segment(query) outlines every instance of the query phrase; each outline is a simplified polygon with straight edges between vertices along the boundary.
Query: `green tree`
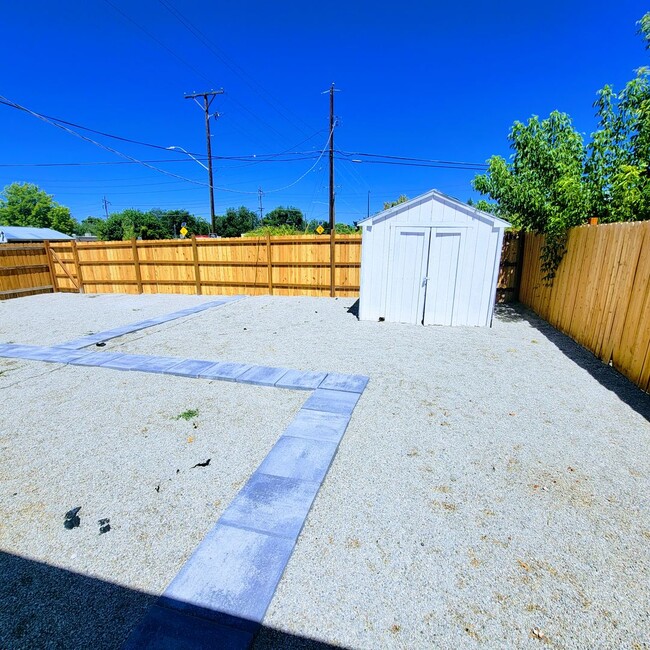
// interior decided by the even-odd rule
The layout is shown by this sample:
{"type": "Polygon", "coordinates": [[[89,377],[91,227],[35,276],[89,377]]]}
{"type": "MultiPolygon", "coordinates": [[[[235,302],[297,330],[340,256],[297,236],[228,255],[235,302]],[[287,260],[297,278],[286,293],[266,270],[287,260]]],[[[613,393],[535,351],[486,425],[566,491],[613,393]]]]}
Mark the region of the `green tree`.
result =
{"type": "Polygon", "coordinates": [[[475,201],[471,198],[466,201],[468,205],[484,212],[496,215],[498,209],[498,205],[482,199],[475,201]]]}
{"type": "Polygon", "coordinates": [[[70,235],[74,235],[78,226],[78,222],[72,217],[68,208],[60,205],[55,205],[50,212],[51,223],[50,227],[60,232],[70,235]]]}
{"type": "Polygon", "coordinates": [[[599,91],[595,105],[599,128],[593,133],[586,163],[586,182],[589,190],[590,214],[605,222],[650,219],[650,94],[650,70],[640,67],[635,78],[626,84],[625,88],[617,94],[609,84],[599,91]]]}
{"type": "MultiPolygon", "coordinates": [[[[580,135],[573,129],[569,116],[555,111],[542,123],[534,116],[526,125],[516,122],[508,135],[514,152],[511,164],[497,156],[490,159],[488,173],[474,177],[473,186],[496,202],[494,212],[512,221],[515,226],[547,235],[542,254],[542,261],[547,279],[551,279],[563,254],[567,229],[583,222],[587,216],[597,217],[604,222],[650,219],[650,70],[644,66],[636,71],[636,76],[617,94],[609,84],[599,91],[595,104],[598,126],[586,148],[580,135]]],[[[646,48],[650,50],[650,11],[638,23],[646,48]]]]}
{"type": "Polygon", "coordinates": [[[99,237],[99,231],[104,221],[103,219],[96,217],[90,216],[78,223],[78,224],[75,230],[75,234],[82,236],[86,235],[88,233],[93,236],[99,237]]]}
{"type": "Polygon", "coordinates": [[[4,188],[0,200],[0,224],[18,226],[46,228],[51,228],[70,235],[74,234],[77,223],[71,216],[69,209],[57,203],[52,197],[32,183],[14,183],[4,188]]]}
{"type": "Polygon", "coordinates": [[[125,239],[124,219],[121,213],[112,213],[109,217],[97,225],[97,235],[101,241],[120,241],[125,239]]]}
{"type": "Polygon", "coordinates": [[[120,212],[112,213],[103,223],[98,225],[98,236],[103,240],[127,240],[135,237],[147,240],[162,239],[169,239],[171,236],[156,215],[149,212],[145,212],[135,209],[127,209],[120,212]]]}
{"type": "Polygon", "coordinates": [[[356,225],[352,225],[343,223],[339,223],[335,225],[335,230],[337,234],[360,234],[360,229],[356,225]]]}
{"type": "Polygon", "coordinates": [[[279,226],[290,226],[294,228],[298,231],[304,231],[306,225],[302,211],[297,208],[290,206],[286,207],[280,206],[267,213],[267,214],[262,220],[261,225],[274,227],[279,226]]]}
{"type": "Polygon", "coordinates": [[[245,233],[256,229],[259,225],[259,219],[256,213],[241,205],[238,209],[232,208],[228,208],[225,215],[216,218],[215,231],[218,236],[223,237],[238,237],[245,233]]]}
{"type": "Polygon", "coordinates": [[[188,231],[187,236],[198,235],[206,235],[210,233],[210,224],[201,217],[197,217],[182,209],[170,210],[152,209],[151,213],[159,219],[166,233],[170,237],[178,237],[183,223],[188,231]]]}
{"type": "Polygon", "coordinates": [[[384,202],[383,207],[384,210],[386,210],[408,201],[409,200],[407,196],[403,194],[401,195],[400,195],[396,201],[394,201],[384,202]]]}
{"type": "Polygon", "coordinates": [[[647,12],[637,23],[639,27],[638,33],[644,38],[645,44],[646,49],[650,49],[650,12],[647,12]]]}
{"type": "Polygon", "coordinates": [[[161,220],[152,211],[139,214],[133,221],[135,236],[144,240],[150,240],[171,239],[172,235],[161,220]]]}
{"type": "Polygon", "coordinates": [[[546,242],[542,252],[542,266],[548,280],[552,278],[564,252],[567,229],[584,222],[588,200],[588,193],[582,181],[584,166],[585,149],[581,135],[573,128],[570,117],[555,110],[545,121],[534,116],[525,124],[516,121],[507,137],[514,152],[511,163],[499,156],[494,156],[489,160],[487,173],[474,177],[473,184],[475,189],[491,198],[497,204],[496,213],[510,221],[515,227],[546,235],[546,242]]]}

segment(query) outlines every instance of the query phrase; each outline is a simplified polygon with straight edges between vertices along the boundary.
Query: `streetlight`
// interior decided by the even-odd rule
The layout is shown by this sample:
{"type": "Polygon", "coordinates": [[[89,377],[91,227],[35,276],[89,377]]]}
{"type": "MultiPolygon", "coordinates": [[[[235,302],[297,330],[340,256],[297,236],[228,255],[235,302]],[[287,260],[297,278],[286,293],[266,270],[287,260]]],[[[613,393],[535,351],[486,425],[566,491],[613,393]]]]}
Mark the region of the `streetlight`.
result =
{"type": "Polygon", "coordinates": [[[169,146],[165,148],[168,150],[179,150],[183,152],[196,162],[207,171],[208,167],[201,162],[190,153],[182,147],[178,146],[169,146]]]}

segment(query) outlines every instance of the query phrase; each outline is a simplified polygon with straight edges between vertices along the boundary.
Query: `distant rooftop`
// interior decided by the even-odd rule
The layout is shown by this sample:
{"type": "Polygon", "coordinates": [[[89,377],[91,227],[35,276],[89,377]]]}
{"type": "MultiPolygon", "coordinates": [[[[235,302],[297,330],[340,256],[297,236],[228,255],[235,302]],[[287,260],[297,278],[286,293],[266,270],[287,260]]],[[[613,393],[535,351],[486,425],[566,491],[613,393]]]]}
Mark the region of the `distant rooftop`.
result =
{"type": "Polygon", "coordinates": [[[13,226],[6,226],[0,225],[0,244],[4,243],[21,242],[29,242],[49,240],[53,241],[60,240],[72,240],[71,236],[65,234],[50,228],[21,227],[13,226]]]}

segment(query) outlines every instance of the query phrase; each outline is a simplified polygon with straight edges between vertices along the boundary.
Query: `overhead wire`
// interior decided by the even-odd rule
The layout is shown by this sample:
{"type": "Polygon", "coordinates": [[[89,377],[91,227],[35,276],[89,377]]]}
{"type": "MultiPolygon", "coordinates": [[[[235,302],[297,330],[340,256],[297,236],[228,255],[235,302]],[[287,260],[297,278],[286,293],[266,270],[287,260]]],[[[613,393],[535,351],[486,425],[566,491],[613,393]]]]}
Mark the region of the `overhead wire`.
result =
{"type": "MultiPolygon", "coordinates": [[[[110,0],[103,0],[124,18],[140,30],[165,50],[189,69],[204,80],[207,84],[212,85],[213,81],[207,76],[169,47],[148,30],[118,7],[110,0]]],[[[257,116],[245,106],[241,105],[241,108],[247,112],[270,129],[275,131],[275,129],[257,116]]],[[[283,136],[276,131],[281,138],[283,136]]]]}
{"type": "Polygon", "coordinates": [[[140,164],[148,168],[168,176],[199,185],[208,186],[208,184],[203,182],[188,178],[159,168],[131,156],[81,134],[60,123],[55,122],[40,114],[32,110],[13,102],[0,94],[0,101],[25,112],[40,120],[64,131],[80,139],[90,143],[100,148],[115,154],[132,162],[140,164]]]}
{"type": "Polygon", "coordinates": [[[293,115],[293,117],[303,123],[307,129],[311,130],[310,126],[286,107],[266,89],[256,81],[239,65],[231,59],[222,51],[182,13],[167,0],[158,0],[161,5],[173,16],[215,56],[220,60],[233,72],[237,75],[259,96],[280,115],[296,128],[303,131],[303,129],[291,121],[277,106],[281,107],[289,115],[293,115]],[[255,87],[256,86],[275,102],[276,106],[263,96],[255,87]]]}
{"type": "MultiPolygon", "coordinates": [[[[355,157],[364,157],[381,158],[391,160],[409,162],[430,163],[437,166],[447,165],[452,166],[475,167],[486,168],[489,166],[485,163],[478,163],[463,161],[454,161],[431,159],[400,156],[385,154],[375,154],[363,152],[348,152],[341,150],[335,150],[335,152],[348,158],[355,157]]],[[[363,161],[366,162],[373,162],[371,161],[363,161]]]]}
{"type": "MultiPolygon", "coordinates": [[[[0,94],[0,101],[5,104],[21,110],[43,121],[83,140],[126,159],[134,163],[138,163],[148,168],[168,176],[199,185],[209,187],[209,184],[184,177],[159,168],[135,158],[77,132],[65,125],[55,122],[43,115],[14,102],[5,97],[0,94]]],[[[265,191],[265,193],[274,193],[288,189],[299,182],[314,169],[324,154],[332,137],[332,132],[331,130],[328,139],[315,162],[308,170],[291,183],[282,187],[265,191]]],[[[245,191],[222,187],[212,186],[221,191],[243,194],[257,194],[257,192],[245,191]]]]}

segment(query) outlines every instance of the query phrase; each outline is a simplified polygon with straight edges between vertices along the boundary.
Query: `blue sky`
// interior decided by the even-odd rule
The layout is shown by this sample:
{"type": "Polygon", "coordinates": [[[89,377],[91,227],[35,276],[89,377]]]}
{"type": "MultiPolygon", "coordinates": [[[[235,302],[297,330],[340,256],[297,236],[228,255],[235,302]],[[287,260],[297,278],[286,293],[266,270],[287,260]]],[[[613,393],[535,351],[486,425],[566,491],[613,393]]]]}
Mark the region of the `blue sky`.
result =
{"type": "MultiPolygon", "coordinates": [[[[258,209],[257,188],[262,187],[265,212],[279,205],[296,205],[310,218],[327,219],[328,158],[316,159],[328,138],[328,96],[320,93],[337,83],[335,149],[417,158],[483,163],[493,154],[509,155],[506,136],[512,122],[557,109],[568,112],[586,138],[595,128],[592,105],[597,90],[607,82],[620,89],[638,67],[650,63],[634,24],[648,8],[637,2],[467,2],[445,3],[419,1],[239,2],[176,0],[39,0],[9,3],[3,8],[0,94],[32,110],[112,134],[165,147],[176,146],[205,155],[204,117],[198,106],[183,97],[185,92],[225,89],[212,106],[222,115],[212,122],[213,156],[237,157],[299,151],[290,162],[215,159],[216,212],[240,205],[258,209]]],[[[14,181],[34,182],[72,210],[76,219],[103,215],[102,198],[106,195],[112,211],[128,208],[185,208],[198,215],[209,217],[207,173],[182,153],[149,148],[80,132],[137,159],[193,181],[196,185],[137,164],[72,165],[68,163],[117,163],[125,160],[17,110],[0,105],[0,188],[14,181]]],[[[364,157],[341,154],[336,163],[337,221],[349,223],[366,215],[369,191],[371,212],[403,193],[410,197],[435,188],[464,200],[472,196],[470,170],[350,162],[364,157]]]]}

